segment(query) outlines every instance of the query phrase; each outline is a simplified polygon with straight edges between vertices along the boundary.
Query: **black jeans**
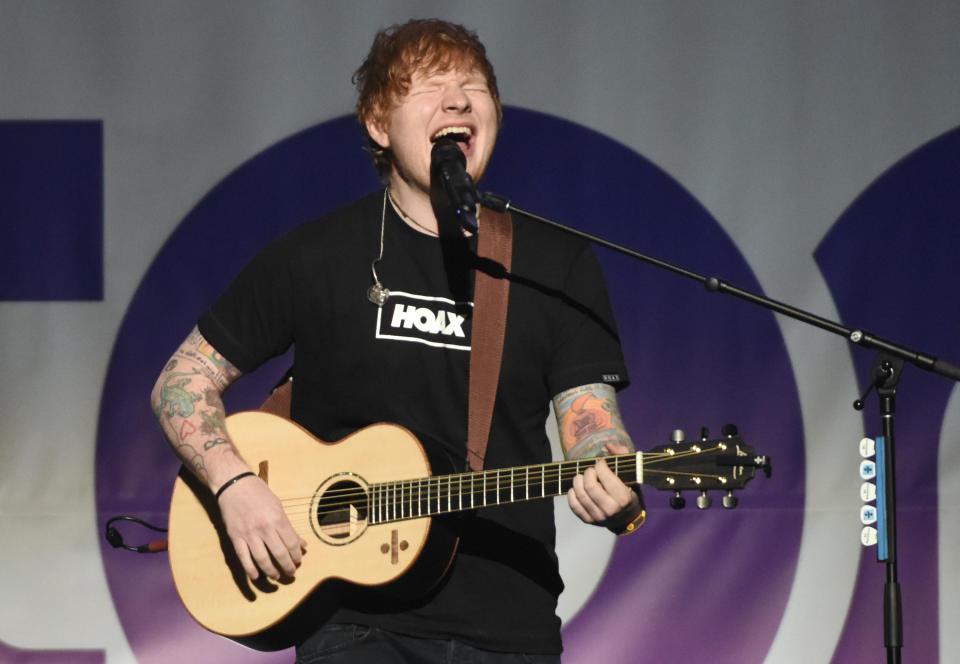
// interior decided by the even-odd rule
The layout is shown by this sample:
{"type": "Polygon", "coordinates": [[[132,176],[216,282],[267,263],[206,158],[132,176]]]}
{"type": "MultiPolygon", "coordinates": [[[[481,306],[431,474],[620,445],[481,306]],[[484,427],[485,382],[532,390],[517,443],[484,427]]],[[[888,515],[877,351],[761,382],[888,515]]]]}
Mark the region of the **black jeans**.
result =
{"type": "Polygon", "coordinates": [[[395,633],[373,627],[349,624],[328,624],[297,647],[296,664],[515,664],[560,664],[560,656],[519,653],[504,653],[479,649],[456,640],[419,638],[395,633]]]}

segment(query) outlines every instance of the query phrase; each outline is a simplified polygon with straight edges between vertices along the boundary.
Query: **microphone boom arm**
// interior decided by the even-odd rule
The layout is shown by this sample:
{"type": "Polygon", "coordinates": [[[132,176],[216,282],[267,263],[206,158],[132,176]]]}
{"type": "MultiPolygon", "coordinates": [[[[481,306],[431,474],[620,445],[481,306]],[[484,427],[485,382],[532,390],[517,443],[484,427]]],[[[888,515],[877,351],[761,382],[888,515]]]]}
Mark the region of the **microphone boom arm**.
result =
{"type": "Polygon", "coordinates": [[[849,342],[865,348],[885,351],[922,369],[960,382],[960,367],[929,354],[900,345],[861,329],[850,329],[838,323],[784,303],[730,284],[716,277],[709,277],[634,250],[596,235],[566,225],[515,206],[507,198],[488,192],[480,194],[481,205],[502,212],[511,211],[531,220],[548,225],[622,254],[699,282],[710,292],[730,295],[846,338],[849,342]]]}

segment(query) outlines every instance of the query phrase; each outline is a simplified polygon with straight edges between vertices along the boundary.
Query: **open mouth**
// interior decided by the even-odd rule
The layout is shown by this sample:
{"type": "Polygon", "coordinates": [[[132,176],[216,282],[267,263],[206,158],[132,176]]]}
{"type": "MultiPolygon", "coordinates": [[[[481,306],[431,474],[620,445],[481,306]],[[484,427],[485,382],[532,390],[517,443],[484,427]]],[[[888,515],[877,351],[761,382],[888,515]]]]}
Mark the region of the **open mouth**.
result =
{"type": "Polygon", "coordinates": [[[447,138],[455,141],[464,152],[468,151],[472,144],[473,132],[472,128],[468,126],[449,126],[441,129],[434,134],[431,138],[431,142],[435,142],[442,138],[447,138]]]}

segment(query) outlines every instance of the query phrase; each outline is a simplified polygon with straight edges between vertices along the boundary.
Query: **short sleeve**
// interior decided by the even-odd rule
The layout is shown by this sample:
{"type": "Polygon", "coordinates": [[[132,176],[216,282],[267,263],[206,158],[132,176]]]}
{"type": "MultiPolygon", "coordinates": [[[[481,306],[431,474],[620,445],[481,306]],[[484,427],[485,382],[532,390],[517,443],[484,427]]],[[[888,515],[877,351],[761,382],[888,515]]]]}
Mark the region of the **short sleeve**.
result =
{"type": "Polygon", "coordinates": [[[572,262],[566,278],[554,321],[554,338],[556,342],[552,352],[547,374],[547,382],[551,396],[581,385],[597,383],[609,384],[620,390],[630,383],[605,282],[600,266],[591,248],[585,245],[572,262]]]}
{"type": "Polygon", "coordinates": [[[293,341],[295,280],[293,274],[296,252],[287,239],[274,242],[259,252],[241,271],[229,286],[201,316],[198,322],[199,331],[219,352],[244,373],[249,373],[268,360],[281,354],[289,348],[293,341]]]}

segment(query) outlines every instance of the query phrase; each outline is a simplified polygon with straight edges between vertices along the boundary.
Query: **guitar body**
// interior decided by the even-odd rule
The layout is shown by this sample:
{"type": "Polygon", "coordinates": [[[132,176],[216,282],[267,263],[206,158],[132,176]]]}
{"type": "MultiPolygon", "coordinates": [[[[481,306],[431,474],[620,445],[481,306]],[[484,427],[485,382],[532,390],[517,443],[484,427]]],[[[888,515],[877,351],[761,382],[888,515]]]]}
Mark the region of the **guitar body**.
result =
{"type": "Polygon", "coordinates": [[[279,497],[295,529],[309,545],[294,579],[275,582],[263,577],[254,582],[246,577],[226,533],[215,501],[209,490],[184,469],[175,483],[169,515],[169,556],[175,586],[187,610],[203,627],[254,648],[268,650],[288,647],[320,626],[338,606],[371,593],[353,591],[376,586],[378,596],[414,597],[429,590],[448,568],[456,549],[456,536],[436,518],[426,517],[370,523],[366,490],[368,485],[431,476],[431,465],[419,441],[405,427],[381,423],[360,430],[336,443],[322,442],[293,422],[261,412],[244,412],[227,418],[228,431],[242,456],[279,497]]]}

